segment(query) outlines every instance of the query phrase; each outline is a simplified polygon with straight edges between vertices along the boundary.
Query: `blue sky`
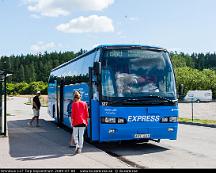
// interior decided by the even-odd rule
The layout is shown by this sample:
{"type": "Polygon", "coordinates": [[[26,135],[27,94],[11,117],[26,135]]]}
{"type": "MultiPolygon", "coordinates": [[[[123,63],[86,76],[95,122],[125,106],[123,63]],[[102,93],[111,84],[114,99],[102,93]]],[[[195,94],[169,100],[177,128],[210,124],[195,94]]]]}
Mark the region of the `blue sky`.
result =
{"type": "Polygon", "coordinates": [[[216,52],[216,0],[151,0],[60,0],[0,0],[0,56],[5,55],[17,55],[31,53],[35,54],[39,52],[66,51],[77,51],[81,49],[90,50],[96,45],[101,44],[131,44],[133,43],[163,47],[171,51],[190,53],[195,52],[199,53],[216,52]]]}

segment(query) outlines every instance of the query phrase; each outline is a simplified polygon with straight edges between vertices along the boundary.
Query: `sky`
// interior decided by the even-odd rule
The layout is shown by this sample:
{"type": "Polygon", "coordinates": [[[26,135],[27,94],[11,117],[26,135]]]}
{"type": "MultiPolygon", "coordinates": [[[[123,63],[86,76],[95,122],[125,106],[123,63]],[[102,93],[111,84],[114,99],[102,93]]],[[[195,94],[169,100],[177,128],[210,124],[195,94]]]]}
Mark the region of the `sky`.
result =
{"type": "Polygon", "coordinates": [[[212,53],[216,52],[216,0],[210,0],[144,0],[0,0],[0,56],[7,55],[34,54],[43,53],[44,51],[51,52],[55,51],[59,52],[72,51],[76,52],[81,49],[90,50],[100,44],[138,44],[162,47],[170,51],[174,51],[188,53],[212,53]]]}

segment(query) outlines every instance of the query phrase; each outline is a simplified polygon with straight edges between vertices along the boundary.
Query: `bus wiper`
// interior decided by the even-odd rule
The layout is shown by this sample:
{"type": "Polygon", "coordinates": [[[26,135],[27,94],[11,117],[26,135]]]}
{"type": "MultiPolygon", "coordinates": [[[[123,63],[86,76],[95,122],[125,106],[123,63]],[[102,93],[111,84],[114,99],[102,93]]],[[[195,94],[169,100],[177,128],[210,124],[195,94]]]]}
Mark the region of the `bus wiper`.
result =
{"type": "Polygon", "coordinates": [[[175,100],[168,99],[168,98],[156,95],[148,95],[150,96],[145,96],[145,98],[158,98],[158,99],[172,103],[176,103],[178,100],[177,99],[175,100]]]}
{"type": "Polygon", "coordinates": [[[145,99],[147,100],[135,98],[120,98],[122,99],[117,99],[109,102],[112,104],[121,103],[131,103],[136,102],[137,103],[138,102],[143,103],[144,102],[148,102],[149,104],[150,100],[145,99]]]}
{"type": "Polygon", "coordinates": [[[172,100],[165,97],[160,96],[148,95],[150,96],[145,96],[141,98],[121,98],[110,101],[109,102],[110,104],[123,103],[134,103],[132,102],[136,103],[138,102],[142,103],[146,102],[144,103],[151,103],[152,101],[147,98],[156,98],[163,101],[167,102],[172,103],[172,104],[177,102],[177,100],[172,100]]]}

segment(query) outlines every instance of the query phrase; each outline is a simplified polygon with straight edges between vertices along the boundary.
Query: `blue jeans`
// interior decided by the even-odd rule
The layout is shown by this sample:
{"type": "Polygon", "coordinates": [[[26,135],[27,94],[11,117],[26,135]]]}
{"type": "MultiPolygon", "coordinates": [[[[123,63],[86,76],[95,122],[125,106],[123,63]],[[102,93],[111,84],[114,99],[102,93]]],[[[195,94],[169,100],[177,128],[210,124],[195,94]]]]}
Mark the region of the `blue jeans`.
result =
{"type": "Polygon", "coordinates": [[[73,136],[76,146],[76,148],[78,148],[82,149],[83,147],[84,140],[84,136],[85,128],[87,127],[73,127],[73,136]]]}

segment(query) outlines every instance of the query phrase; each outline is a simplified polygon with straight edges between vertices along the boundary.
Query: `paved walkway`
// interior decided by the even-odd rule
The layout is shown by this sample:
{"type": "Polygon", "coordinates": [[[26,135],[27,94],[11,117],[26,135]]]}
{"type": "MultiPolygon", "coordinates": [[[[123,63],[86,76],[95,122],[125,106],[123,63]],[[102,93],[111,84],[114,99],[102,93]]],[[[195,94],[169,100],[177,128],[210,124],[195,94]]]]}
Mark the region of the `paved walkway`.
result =
{"type": "Polygon", "coordinates": [[[8,116],[8,137],[0,137],[0,168],[129,168],[129,166],[117,159],[111,156],[89,144],[85,143],[84,146],[83,153],[74,156],[72,149],[68,147],[68,142],[70,137],[69,133],[57,127],[51,120],[47,114],[47,108],[42,108],[41,113],[41,119],[40,121],[41,127],[28,127],[27,122],[32,118],[32,113],[31,106],[24,105],[23,103],[27,101],[25,98],[11,98],[8,102],[8,112],[11,116],[8,116]]]}

